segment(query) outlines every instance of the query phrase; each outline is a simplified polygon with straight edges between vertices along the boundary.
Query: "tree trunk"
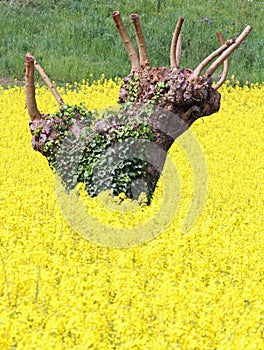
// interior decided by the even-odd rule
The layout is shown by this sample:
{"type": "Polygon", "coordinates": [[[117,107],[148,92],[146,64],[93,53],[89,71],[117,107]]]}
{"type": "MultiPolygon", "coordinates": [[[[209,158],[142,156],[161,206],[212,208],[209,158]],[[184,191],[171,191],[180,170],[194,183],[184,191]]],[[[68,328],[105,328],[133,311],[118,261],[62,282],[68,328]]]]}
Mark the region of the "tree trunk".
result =
{"type": "Polygon", "coordinates": [[[204,116],[208,116],[219,111],[221,95],[217,90],[223,83],[226,77],[228,65],[227,58],[249,33],[252,28],[248,25],[243,32],[236,40],[232,39],[224,43],[222,35],[217,33],[221,46],[201,62],[194,71],[186,68],[179,69],[182,38],[180,31],[184,19],[181,17],[176,25],[172,40],[170,52],[171,67],[150,67],[145,41],[138,16],[134,13],[130,17],[134,27],[139,51],[138,55],[118,12],[114,11],[113,16],[114,22],[124,43],[130,58],[132,67],[129,76],[123,79],[123,83],[120,89],[119,100],[121,107],[121,112],[109,113],[100,120],[94,120],[94,114],[82,107],[64,105],[63,101],[40,65],[35,60],[35,67],[50,88],[60,107],[60,111],[54,115],[40,114],[37,109],[34,90],[33,55],[26,54],[26,83],[27,105],[31,121],[32,147],[46,156],[49,162],[60,174],[68,189],[73,188],[77,182],[84,182],[88,193],[92,196],[96,195],[102,190],[109,189],[116,195],[124,191],[128,197],[137,198],[141,190],[145,191],[150,202],[166,159],[166,155],[174,140],[190,127],[195,120],[204,116]],[[225,63],[222,76],[215,86],[212,85],[212,75],[221,63],[225,63]],[[78,150],[78,137],[85,134],[85,144],[83,144],[82,155],[78,150]],[[66,140],[72,140],[69,147],[61,156],[59,154],[66,140]],[[201,71],[217,57],[218,57],[202,76],[201,71]],[[90,124],[94,121],[93,131],[90,124]],[[99,157],[100,161],[96,162],[99,157]]]}

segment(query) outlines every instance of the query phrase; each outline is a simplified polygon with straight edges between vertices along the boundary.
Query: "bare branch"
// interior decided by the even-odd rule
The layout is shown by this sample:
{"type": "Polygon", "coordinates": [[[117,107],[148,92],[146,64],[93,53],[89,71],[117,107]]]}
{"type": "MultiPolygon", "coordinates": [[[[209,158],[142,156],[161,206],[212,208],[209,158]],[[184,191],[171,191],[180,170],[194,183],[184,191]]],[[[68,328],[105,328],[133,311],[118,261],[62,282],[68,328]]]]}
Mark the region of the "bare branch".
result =
{"type": "Polygon", "coordinates": [[[147,66],[149,66],[149,62],[146,45],[143,33],[139,19],[138,15],[136,14],[132,14],[131,13],[130,18],[133,24],[135,30],[136,36],[137,41],[138,45],[139,52],[140,62],[141,67],[144,68],[147,66]]]}
{"type": "Polygon", "coordinates": [[[207,70],[204,76],[206,77],[210,77],[215,71],[234,50],[240,45],[253,28],[252,28],[249,24],[235,41],[234,45],[233,45],[230,47],[223,53],[221,55],[207,70]]]}
{"type": "Polygon", "coordinates": [[[25,57],[26,73],[25,71],[26,91],[26,103],[28,111],[31,121],[37,121],[41,119],[41,115],[37,107],[35,95],[34,74],[34,57],[29,53],[27,53],[25,57]]]}
{"type": "Polygon", "coordinates": [[[56,88],[52,83],[48,76],[46,74],[42,67],[39,64],[35,59],[34,66],[35,64],[35,68],[39,73],[44,81],[50,89],[52,93],[59,105],[63,105],[64,103],[63,99],[61,97],[58,92],[56,88]]]}
{"type": "Polygon", "coordinates": [[[177,42],[176,51],[176,68],[179,69],[180,65],[181,54],[182,48],[182,34],[179,34],[177,42]]]}
{"type": "Polygon", "coordinates": [[[227,41],[222,46],[213,52],[201,62],[193,72],[192,76],[190,78],[191,81],[197,81],[199,76],[204,68],[217,56],[220,54],[229,47],[229,46],[234,44],[236,40],[232,39],[227,41]]]}
{"type": "Polygon", "coordinates": [[[170,53],[170,60],[171,68],[178,68],[177,64],[176,53],[179,50],[177,49],[178,43],[178,39],[180,32],[184,19],[183,17],[180,17],[176,25],[171,44],[170,53]]]}
{"type": "MultiPolygon", "coordinates": [[[[228,58],[225,58],[223,65],[224,63],[223,71],[221,77],[218,82],[214,85],[214,89],[216,90],[220,87],[221,87],[225,80],[227,76],[228,70],[228,58]]],[[[223,34],[220,32],[216,32],[220,45],[224,45],[224,41],[223,34]]]]}
{"type": "Polygon", "coordinates": [[[117,28],[120,36],[124,44],[130,58],[132,66],[131,72],[138,72],[140,69],[140,63],[138,54],[125,27],[120,15],[118,11],[114,11],[112,14],[112,17],[117,28]]]}

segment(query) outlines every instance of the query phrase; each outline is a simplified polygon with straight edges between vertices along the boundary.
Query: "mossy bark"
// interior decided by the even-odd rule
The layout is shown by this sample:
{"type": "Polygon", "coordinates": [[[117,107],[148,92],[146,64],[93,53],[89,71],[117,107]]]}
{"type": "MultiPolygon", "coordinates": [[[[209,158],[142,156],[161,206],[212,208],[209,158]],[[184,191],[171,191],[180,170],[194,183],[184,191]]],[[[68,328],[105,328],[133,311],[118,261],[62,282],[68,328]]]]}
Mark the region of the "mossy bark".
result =
{"type": "MultiPolygon", "coordinates": [[[[221,97],[217,90],[224,82],[228,68],[227,58],[243,41],[252,29],[251,25],[247,26],[237,39],[228,40],[224,43],[220,33],[217,34],[221,46],[204,59],[194,70],[179,68],[181,52],[182,38],[180,31],[184,20],[181,16],[176,25],[171,44],[170,55],[171,68],[161,67],[150,67],[146,45],[139,19],[137,14],[131,14],[130,18],[134,27],[138,48],[138,54],[126,29],[118,11],[112,13],[114,21],[131,61],[131,73],[123,79],[123,83],[120,89],[119,102],[122,107],[122,113],[95,121],[93,131],[87,139],[86,151],[89,152],[90,147],[98,138],[107,144],[116,142],[118,131],[123,130],[125,125],[129,125],[130,129],[128,135],[136,135],[140,139],[149,136],[149,143],[145,146],[147,157],[145,172],[139,172],[138,180],[142,180],[147,184],[149,200],[151,198],[165,162],[167,153],[176,138],[188,129],[199,118],[213,114],[219,110],[221,97]],[[224,62],[224,70],[221,78],[213,88],[211,75],[224,62]],[[142,121],[153,131],[148,134],[138,125],[142,125],[142,121]],[[201,76],[202,71],[210,64],[205,73],[201,76]],[[142,133],[133,133],[139,128],[142,133]]],[[[57,91],[43,70],[30,54],[26,54],[26,81],[27,103],[30,119],[30,128],[32,135],[32,145],[34,149],[42,153],[53,164],[64,137],[68,132],[77,138],[85,126],[79,107],[73,108],[71,119],[67,119],[67,112],[63,106],[64,103],[57,91]],[[34,64],[53,94],[60,106],[60,113],[55,116],[41,115],[37,109],[34,87],[34,64]]],[[[114,146],[117,160],[122,147],[114,146]]],[[[136,173],[137,163],[132,163],[131,173],[136,173]]],[[[138,145],[133,150],[136,159],[138,155],[138,145]]],[[[80,174],[80,179],[85,179],[84,174],[80,174]]],[[[125,142],[125,137],[120,141],[125,142]]],[[[96,190],[91,192],[97,194],[96,190]]],[[[121,183],[119,188],[123,188],[121,183]]]]}
{"type": "MultiPolygon", "coordinates": [[[[94,121],[94,139],[98,133],[107,137],[127,123],[133,123],[136,130],[143,117],[145,124],[151,126],[154,137],[150,140],[150,144],[145,146],[148,154],[145,172],[141,177],[148,187],[148,198],[152,197],[162,169],[166,160],[166,154],[176,138],[189,128],[196,119],[213,114],[219,110],[220,104],[220,95],[212,86],[211,78],[200,78],[196,83],[190,82],[191,70],[185,69],[176,71],[164,67],[154,68],[148,67],[123,79],[123,84],[120,89],[119,102],[123,108],[123,116],[117,115],[110,118],[94,121]],[[151,143],[156,145],[160,148],[151,147],[151,143]]],[[[63,109],[61,109],[61,117],[44,115],[36,122],[31,122],[32,144],[33,148],[49,158],[52,153],[55,157],[58,150],[58,143],[53,142],[52,149],[45,147],[48,142],[59,140],[60,136],[60,127],[77,135],[81,132],[80,113],[76,107],[71,123],[67,124],[63,109]]],[[[135,151],[134,158],[138,156],[135,151]]],[[[113,143],[117,141],[113,137],[113,143]]],[[[93,140],[89,139],[87,144],[93,140]]]]}

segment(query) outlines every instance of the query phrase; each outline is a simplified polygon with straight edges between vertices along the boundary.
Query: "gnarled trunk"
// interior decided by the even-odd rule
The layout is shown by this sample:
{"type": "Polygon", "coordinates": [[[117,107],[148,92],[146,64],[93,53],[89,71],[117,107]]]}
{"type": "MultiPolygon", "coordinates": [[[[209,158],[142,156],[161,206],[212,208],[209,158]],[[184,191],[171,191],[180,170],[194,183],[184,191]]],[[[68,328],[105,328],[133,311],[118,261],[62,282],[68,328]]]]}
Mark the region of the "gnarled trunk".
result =
{"type": "Polygon", "coordinates": [[[41,152],[60,173],[68,188],[72,188],[78,182],[85,182],[87,191],[92,195],[96,195],[102,190],[111,188],[114,195],[124,191],[130,198],[139,195],[140,189],[133,191],[130,186],[139,186],[141,179],[147,186],[148,198],[151,199],[165,161],[167,152],[176,138],[189,128],[196,119],[216,113],[219,109],[221,96],[217,90],[224,82],[227,74],[228,65],[227,58],[240,44],[252,29],[249,25],[236,40],[232,39],[224,42],[221,33],[217,33],[221,46],[202,61],[194,70],[179,67],[180,63],[182,36],[180,32],[184,19],[180,16],[173,34],[170,52],[171,68],[161,67],[151,67],[144,37],[138,16],[134,13],[130,16],[136,35],[139,52],[138,54],[129,36],[118,11],[114,11],[112,15],[116,26],[123,41],[131,61],[131,73],[123,79],[123,83],[120,89],[119,98],[122,113],[111,113],[101,120],[95,120],[94,129],[86,133],[86,144],[83,149],[83,154],[79,160],[79,164],[69,160],[66,153],[61,157],[57,157],[59,151],[62,146],[66,134],[74,136],[71,149],[76,146],[76,140],[85,128],[89,128],[93,118],[91,112],[87,111],[83,114],[79,107],[67,107],[43,70],[30,53],[26,54],[26,82],[27,104],[31,121],[32,143],[34,149],[41,152]],[[33,82],[34,72],[34,65],[50,88],[60,107],[60,112],[56,115],[40,115],[36,105],[33,82]],[[101,151],[113,162],[118,163],[117,169],[113,170],[110,163],[102,163],[99,167],[100,171],[96,171],[96,165],[93,161],[92,152],[99,152],[101,147],[101,151]],[[211,76],[223,62],[224,70],[219,81],[213,86],[211,76]],[[97,151],[92,146],[99,138],[101,142],[97,151]],[[107,154],[107,148],[113,146],[113,157],[107,154]],[[132,154],[136,158],[140,158],[140,162],[131,160],[132,154]],[[201,75],[202,71],[210,64],[209,68],[201,75]],[[68,176],[72,176],[75,180],[71,182],[68,176]],[[75,169],[70,170],[74,163],[75,169]],[[137,139],[145,142],[138,143],[137,139]],[[105,169],[111,168],[110,172],[105,169]],[[118,140],[120,133],[122,137],[118,140]]]}

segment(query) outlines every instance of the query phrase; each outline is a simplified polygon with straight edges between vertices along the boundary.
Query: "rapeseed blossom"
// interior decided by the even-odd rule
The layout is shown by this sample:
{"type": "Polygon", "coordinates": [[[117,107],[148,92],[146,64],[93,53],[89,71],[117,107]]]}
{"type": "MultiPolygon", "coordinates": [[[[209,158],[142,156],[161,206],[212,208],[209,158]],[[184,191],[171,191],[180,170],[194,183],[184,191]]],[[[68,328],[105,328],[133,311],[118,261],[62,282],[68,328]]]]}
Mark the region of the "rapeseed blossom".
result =
{"type": "MultiPolygon", "coordinates": [[[[189,207],[193,191],[192,169],[182,149],[175,142],[170,151],[179,173],[182,188],[179,208],[173,220],[156,239],[136,247],[121,249],[98,246],[85,239],[71,228],[59,207],[54,189],[55,179],[46,159],[31,148],[31,137],[28,125],[29,119],[25,106],[25,93],[23,87],[0,88],[0,153],[1,157],[0,180],[0,265],[0,349],[141,349],[262,349],[264,340],[264,292],[263,183],[264,179],[263,106],[264,83],[241,87],[226,84],[219,89],[222,95],[221,108],[217,114],[197,121],[191,128],[201,145],[207,164],[209,181],[207,198],[202,213],[188,232],[181,232],[181,224],[189,207]]],[[[75,104],[83,103],[90,109],[102,110],[116,104],[120,82],[102,79],[91,84],[85,80],[81,83],[58,88],[65,102],[75,104]]],[[[112,209],[123,204],[127,224],[153,217],[162,198],[162,180],[150,207],[121,198],[107,199],[112,209]]],[[[118,212],[109,214],[99,198],[90,199],[81,191],[85,205],[91,206],[93,214],[110,227],[124,226],[123,216],[118,212]]],[[[36,93],[39,108],[42,113],[53,113],[58,109],[56,102],[46,87],[37,86],[36,93]]]]}

